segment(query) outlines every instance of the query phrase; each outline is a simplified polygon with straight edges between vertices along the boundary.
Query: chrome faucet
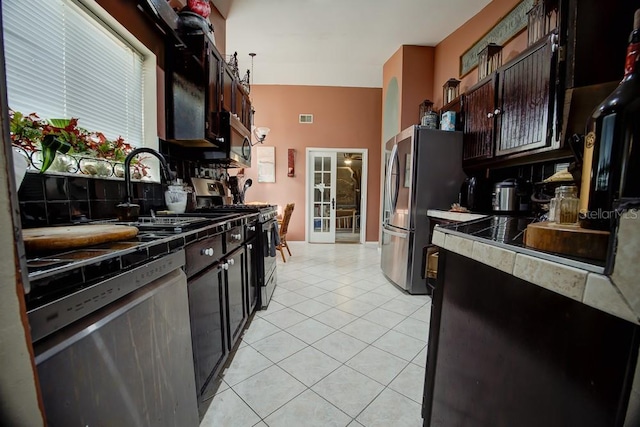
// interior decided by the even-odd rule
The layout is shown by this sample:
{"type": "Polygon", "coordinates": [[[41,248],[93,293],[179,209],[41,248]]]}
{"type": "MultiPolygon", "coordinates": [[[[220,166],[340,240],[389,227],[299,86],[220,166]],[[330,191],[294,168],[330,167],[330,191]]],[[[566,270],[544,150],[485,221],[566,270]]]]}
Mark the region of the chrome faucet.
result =
{"type": "Polygon", "coordinates": [[[159,159],[161,166],[161,175],[164,175],[165,180],[168,184],[172,181],[173,175],[163,155],[153,149],[145,147],[141,147],[135,149],[129,153],[125,159],[124,164],[125,194],[125,202],[128,204],[132,204],[132,194],[133,194],[131,182],[130,164],[133,158],[140,153],[148,153],[153,155],[159,159]]]}

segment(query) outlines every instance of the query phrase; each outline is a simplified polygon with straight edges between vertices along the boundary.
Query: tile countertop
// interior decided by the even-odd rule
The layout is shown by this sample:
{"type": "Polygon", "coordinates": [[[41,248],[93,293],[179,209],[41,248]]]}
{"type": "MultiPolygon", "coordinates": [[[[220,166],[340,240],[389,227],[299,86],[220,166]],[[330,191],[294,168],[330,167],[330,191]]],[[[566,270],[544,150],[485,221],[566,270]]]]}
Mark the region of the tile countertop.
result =
{"type": "MultiPolygon", "coordinates": [[[[527,248],[521,243],[522,231],[532,219],[497,216],[491,216],[462,223],[436,227],[433,234],[432,243],[445,249],[473,259],[532,283],[628,321],[640,325],[640,304],[633,303],[640,300],[640,289],[634,289],[630,295],[622,282],[614,281],[611,277],[604,275],[604,266],[591,263],[587,260],[571,258],[527,248]]],[[[617,275],[614,269],[613,279],[617,275]]]]}

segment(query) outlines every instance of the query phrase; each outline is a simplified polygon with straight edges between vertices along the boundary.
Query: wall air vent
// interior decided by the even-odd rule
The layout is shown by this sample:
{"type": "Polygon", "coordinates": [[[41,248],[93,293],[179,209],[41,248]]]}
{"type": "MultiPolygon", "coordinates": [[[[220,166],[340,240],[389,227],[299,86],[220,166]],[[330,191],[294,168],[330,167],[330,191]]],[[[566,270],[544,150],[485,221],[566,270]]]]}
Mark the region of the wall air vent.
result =
{"type": "Polygon", "coordinates": [[[299,117],[299,123],[309,124],[313,123],[313,115],[311,114],[300,114],[299,117]]]}

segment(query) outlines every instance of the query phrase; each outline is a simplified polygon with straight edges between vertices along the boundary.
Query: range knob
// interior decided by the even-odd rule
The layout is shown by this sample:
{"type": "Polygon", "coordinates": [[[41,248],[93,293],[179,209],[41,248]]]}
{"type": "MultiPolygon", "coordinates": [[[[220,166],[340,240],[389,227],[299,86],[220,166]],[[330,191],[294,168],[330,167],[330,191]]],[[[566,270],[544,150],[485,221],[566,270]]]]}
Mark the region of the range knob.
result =
{"type": "Polygon", "coordinates": [[[231,234],[231,238],[234,240],[240,240],[242,236],[240,235],[242,234],[231,234]]]}
{"type": "Polygon", "coordinates": [[[235,264],[235,260],[233,259],[229,259],[227,262],[227,264],[231,266],[235,264]]]}
{"type": "Polygon", "coordinates": [[[226,262],[222,264],[221,267],[222,270],[228,270],[229,268],[229,264],[230,263],[226,262]]]}

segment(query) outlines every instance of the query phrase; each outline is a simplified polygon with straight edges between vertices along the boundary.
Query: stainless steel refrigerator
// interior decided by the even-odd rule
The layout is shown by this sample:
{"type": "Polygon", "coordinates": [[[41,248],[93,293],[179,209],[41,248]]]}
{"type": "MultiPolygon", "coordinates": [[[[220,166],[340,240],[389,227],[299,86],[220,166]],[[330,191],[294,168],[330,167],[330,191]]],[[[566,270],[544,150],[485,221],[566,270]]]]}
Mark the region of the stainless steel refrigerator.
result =
{"type": "Polygon", "coordinates": [[[462,167],[462,133],[427,129],[422,126],[413,126],[406,129],[387,142],[385,148],[386,169],[385,174],[382,225],[381,268],[388,279],[411,294],[427,294],[425,272],[425,254],[429,241],[430,228],[427,209],[449,209],[452,203],[457,202],[460,187],[465,177],[462,167]]]}

